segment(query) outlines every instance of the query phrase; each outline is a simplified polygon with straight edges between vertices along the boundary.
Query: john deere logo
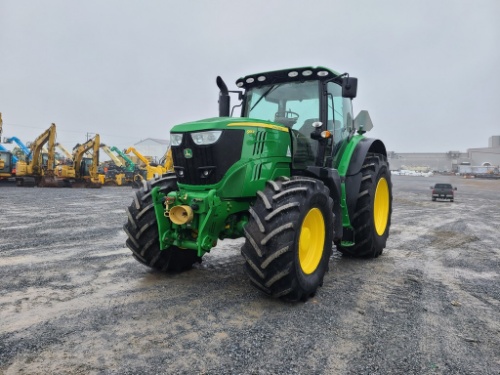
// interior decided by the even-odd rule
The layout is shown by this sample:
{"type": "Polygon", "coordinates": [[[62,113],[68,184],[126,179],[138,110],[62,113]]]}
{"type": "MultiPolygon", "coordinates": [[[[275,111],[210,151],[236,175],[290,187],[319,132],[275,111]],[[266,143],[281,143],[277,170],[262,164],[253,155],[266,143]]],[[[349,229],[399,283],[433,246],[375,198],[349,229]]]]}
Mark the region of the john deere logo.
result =
{"type": "Polygon", "coordinates": [[[183,151],[185,158],[189,158],[188,159],[193,157],[193,153],[191,149],[189,148],[184,149],[183,151]]]}

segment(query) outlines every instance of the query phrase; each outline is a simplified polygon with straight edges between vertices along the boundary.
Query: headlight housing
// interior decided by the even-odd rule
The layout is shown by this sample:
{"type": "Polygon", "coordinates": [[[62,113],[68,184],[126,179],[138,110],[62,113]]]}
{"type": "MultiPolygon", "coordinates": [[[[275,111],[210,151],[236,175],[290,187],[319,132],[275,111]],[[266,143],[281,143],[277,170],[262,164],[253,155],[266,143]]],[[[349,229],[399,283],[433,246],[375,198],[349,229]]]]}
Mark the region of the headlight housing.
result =
{"type": "Polygon", "coordinates": [[[194,143],[198,145],[209,145],[217,142],[223,132],[220,130],[215,130],[217,131],[210,131],[191,133],[191,137],[194,143]]]}
{"type": "Polygon", "coordinates": [[[170,141],[172,146],[179,146],[182,142],[183,136],[182,132],[181,134],[177,133],[171,133],[170,136],[170,141]]]}

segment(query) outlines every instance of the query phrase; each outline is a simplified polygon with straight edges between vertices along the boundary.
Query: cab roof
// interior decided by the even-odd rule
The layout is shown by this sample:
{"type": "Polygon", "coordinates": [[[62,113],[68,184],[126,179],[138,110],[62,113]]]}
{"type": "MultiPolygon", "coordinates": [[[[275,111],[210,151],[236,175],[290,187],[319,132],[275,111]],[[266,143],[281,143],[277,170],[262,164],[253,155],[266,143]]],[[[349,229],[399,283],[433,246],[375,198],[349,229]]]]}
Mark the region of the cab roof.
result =
{"type": "Polygon", "coordinates": [[[238,79],[235,84],[239,87],[247,89],[253,87],[279,83],[312,80],[321,80],[319,81],[333,80],[341,74],[325,67],[317,66],[319,67],[308,67],[292,68],[281,70],[259,73],[248,75],[238,79]]]}

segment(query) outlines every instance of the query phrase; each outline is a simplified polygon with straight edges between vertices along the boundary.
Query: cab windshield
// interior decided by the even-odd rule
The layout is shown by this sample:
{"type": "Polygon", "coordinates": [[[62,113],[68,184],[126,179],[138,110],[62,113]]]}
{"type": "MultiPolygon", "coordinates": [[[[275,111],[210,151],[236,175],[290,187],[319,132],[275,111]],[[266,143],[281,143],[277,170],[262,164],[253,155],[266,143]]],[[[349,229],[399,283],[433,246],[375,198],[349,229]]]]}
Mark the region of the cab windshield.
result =
{"type": "MultiPolygon", "coordinates": [[[[250,89],[247,93],[247,101],[245,117],[259,119],[278,123],[294,129],[299,130],[303,127],[306,122],[310,122],[319,121],[319,112],[320,108],[319,93],[320,93],[318,81],[300,82],[284,83],[264,86],[250,89]]],[[[313,129],[309,126],[308,133],[313,129]]]]}
{"type": "Polygon", "coordinates": [[[318,143],[312,140],[310,135],[314,130],[312,124],[320,120],[320,87],[318,81],[307,81],[305,82],[295,82],[275,84],[252,88],[247,91],[247,101],[246,103],[244,117],[269,121],[278,123],[292,129],[291,133],[293,140],[293,159],[295,168],[304,168],[310,165],[314,165],[318,149],[318,143]]]}

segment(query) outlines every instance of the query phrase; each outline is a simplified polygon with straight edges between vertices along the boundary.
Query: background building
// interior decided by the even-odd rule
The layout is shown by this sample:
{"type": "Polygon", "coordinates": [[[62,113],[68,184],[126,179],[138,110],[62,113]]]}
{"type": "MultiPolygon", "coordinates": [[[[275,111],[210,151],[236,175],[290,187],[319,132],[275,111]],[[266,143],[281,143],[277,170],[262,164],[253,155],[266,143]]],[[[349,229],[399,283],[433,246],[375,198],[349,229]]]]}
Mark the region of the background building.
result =
{"type": "Polygon", "coordinates": [[[168,140],[152,138],[147,138],[134,144],[134,147],[142,154],[148,158],[152,161],[157,163],[163,156],[169,147],[170,141],[168,140]]]}
{"type": "Polygon", "coordinates": [[[481,166],[485,165],[500,166],[500,136],[493,136],[489,138],[489,147],[468,149],[466,152],[455,151],[451,151],[443,153],[405,153],[389,152],[389,161],[391,170],[398,170],[405,169],[423,172],[433,171],[444,172],[456,172],[458,169],[458,165],[465,164],[463,165],[481,166]]]}

